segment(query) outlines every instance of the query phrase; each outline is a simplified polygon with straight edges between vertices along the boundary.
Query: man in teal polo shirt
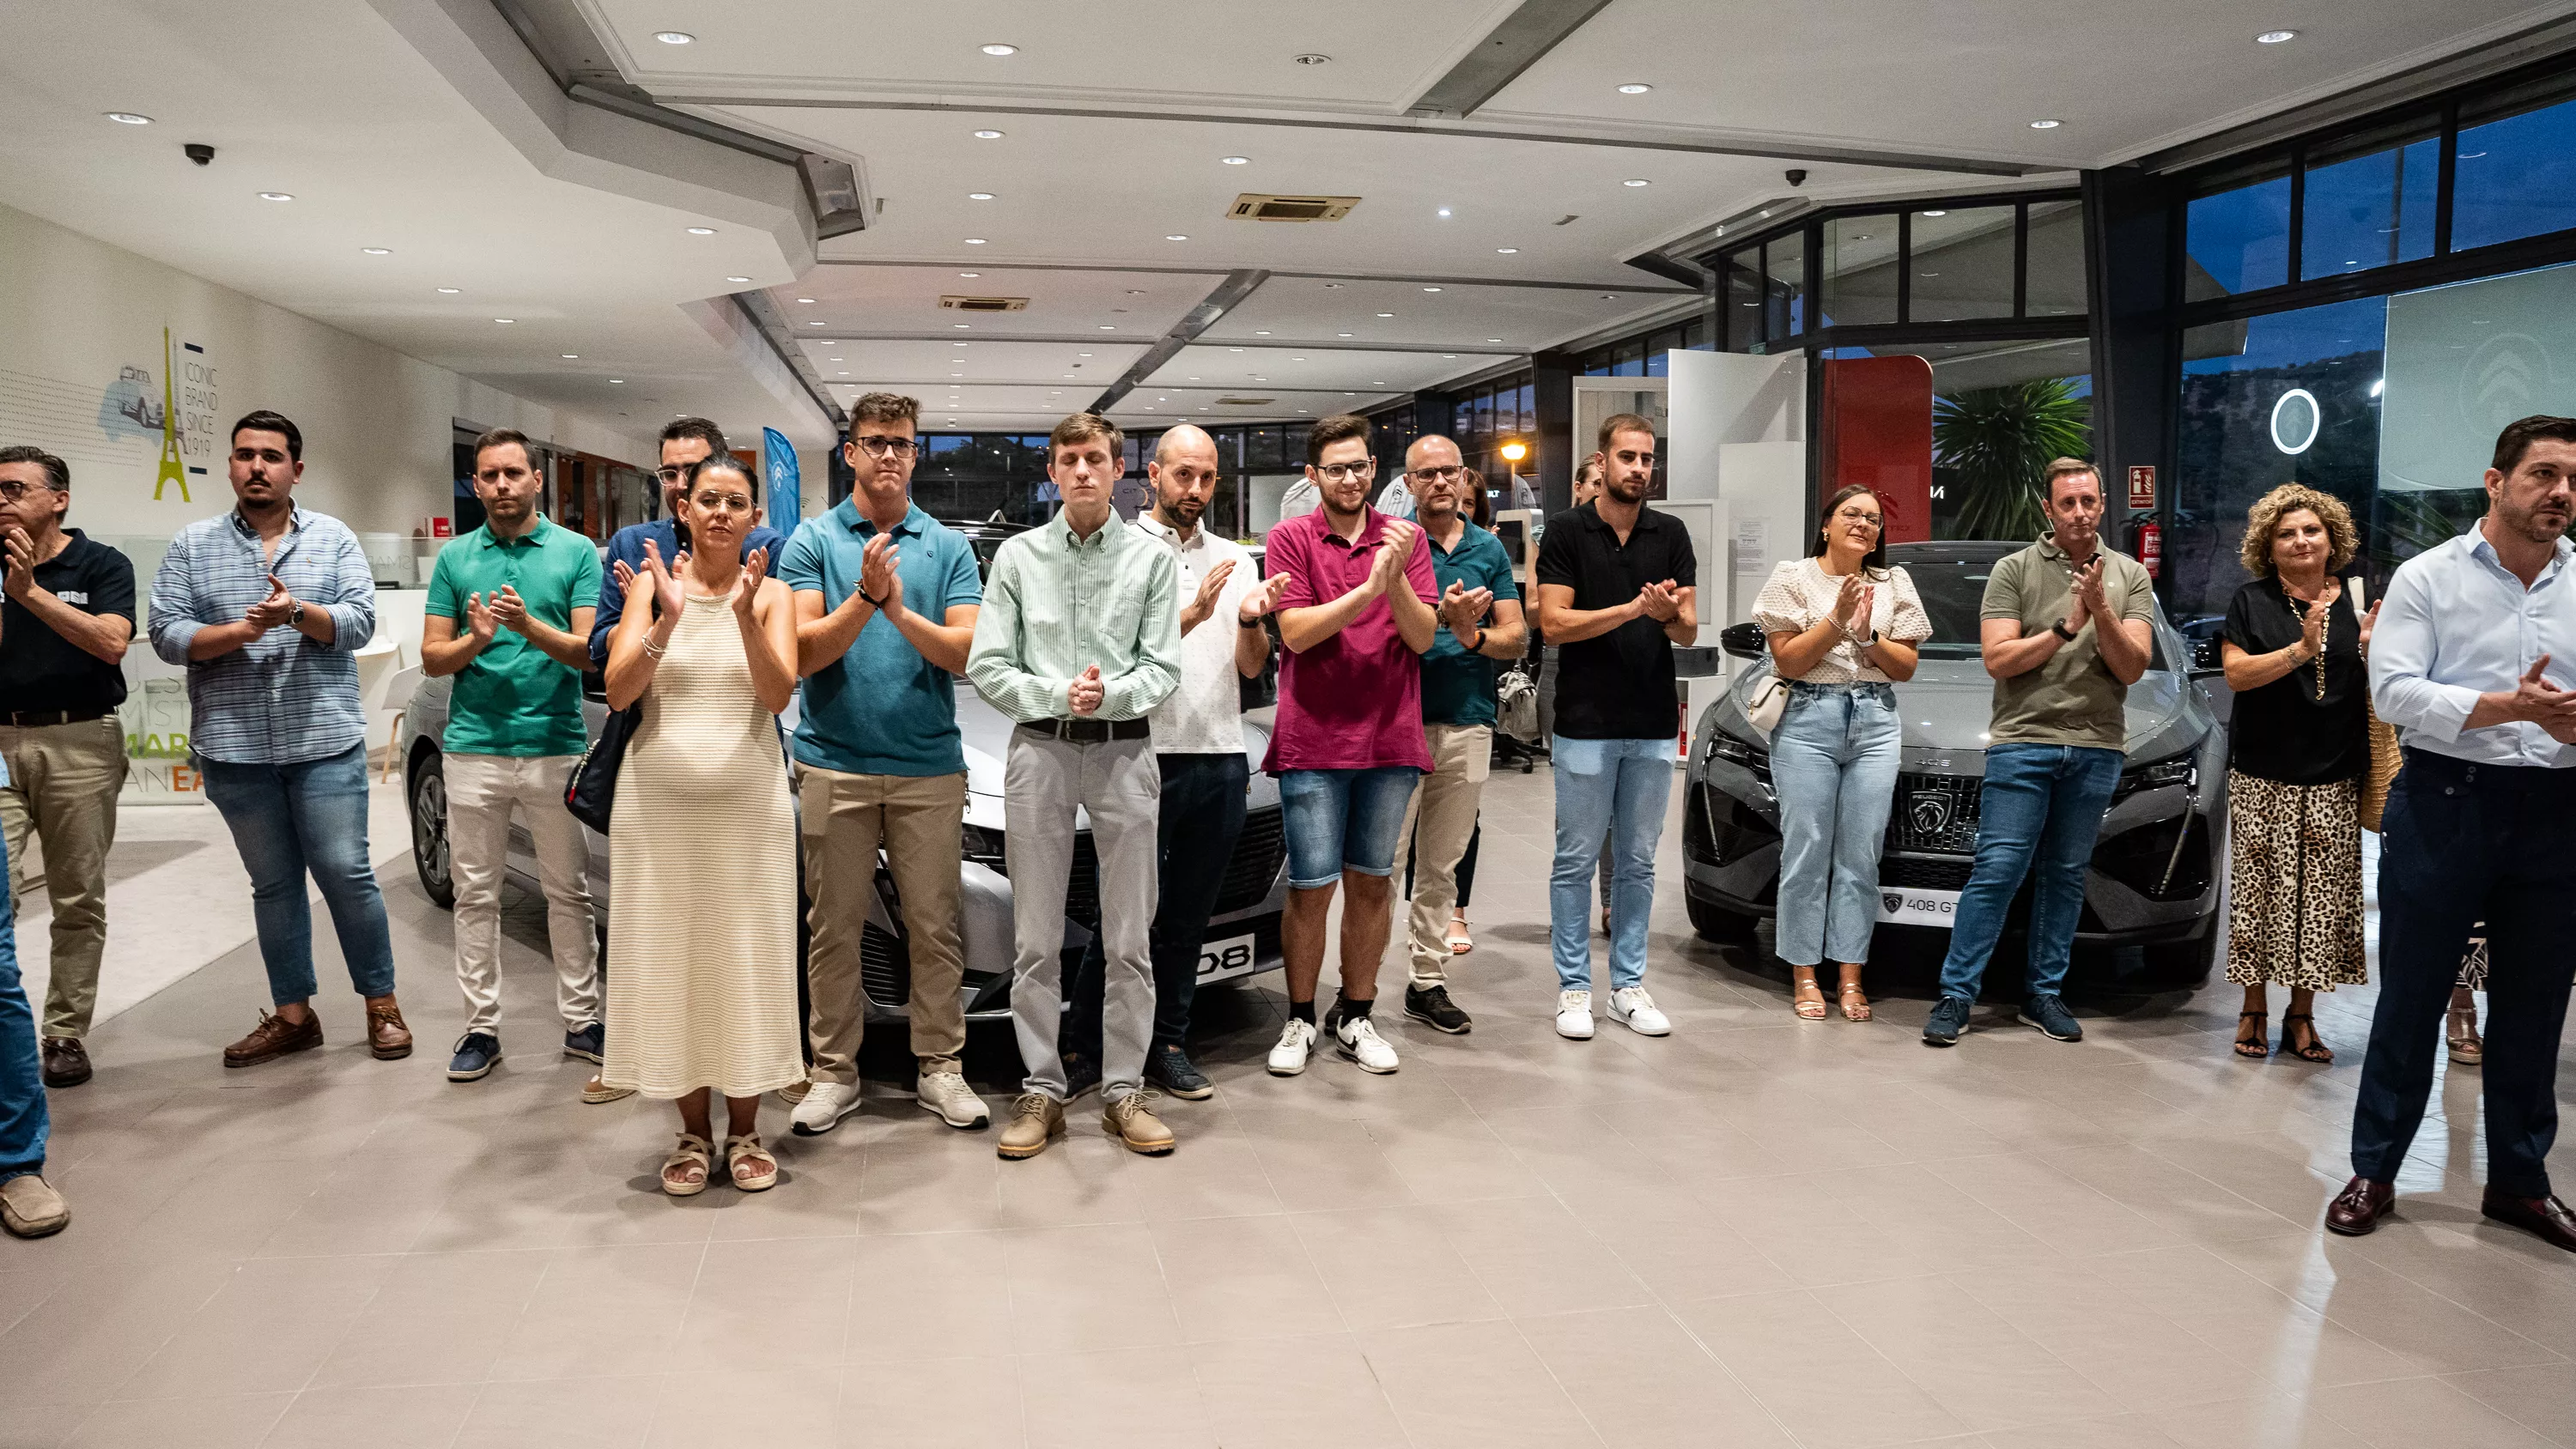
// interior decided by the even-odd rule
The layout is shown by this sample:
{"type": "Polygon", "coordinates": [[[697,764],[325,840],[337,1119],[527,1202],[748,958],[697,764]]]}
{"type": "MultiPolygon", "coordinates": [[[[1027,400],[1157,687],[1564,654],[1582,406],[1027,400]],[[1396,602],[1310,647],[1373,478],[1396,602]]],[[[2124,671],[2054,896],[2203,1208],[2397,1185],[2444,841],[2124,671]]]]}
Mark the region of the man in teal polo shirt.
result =
{"type": "Polygon", "coordinates": [[[1452,1035],[1470,1031],[1472,1019],[1446,991],[1450,915],[1457,900],[1457,871],[1476,828],[1481,791],[1489,773],[1497,693],[1496,662],[1521,658],[1527,635],[1509,556],[1496,536],[1468,520],[1475,483],[1454,441],[1436,434],[1417,438],[1407,449],[1406,470],[1440,590],[1440,626],[1421,663],[1421,705],[1432,768],[1413,795],[1393,863],[1399,875],[1414,857],[1408,933],[1410,977],[1405,997],[1405,1015],[1452,1035]]]}
{"type": "Polygon", "coordinates": [[[775,571],[791,590],[796,611],[803,710],[793,745],[810,908],[809,996],[813,1083],[791,1118],[799,1135],[828,1132],[859,1105],[856,1057],[865,1023],[860,951],[882,849],[900,900],[910,968],[909,1033],[918,1065],[917,1103],[955,1128],[983,1128],[990,1114],[958,1069],[965,1036],[959,920],[966,768],[954,701],[955,677],[963,673],[981,602],[981,579],[970,544],[911,503],[908,485],[918,452],[916,399],[872,392],[857,400],[843,457],[856,475],[849,499],[797,529],[775,571]]]}
{"type": "MultiPolygon", "coordinates": [[[[584,829],[563,805],[568,781],[586,745],[580,682],[602,574],[594,541],[548,520],[536,507],[542,484],[522,433],[499,428],[477,438],[473,485],[488,522],[441,549],[428,587],[422,648],[424,674],[454,678],[443,744],[457,971],[469,1014],[448,1070],[450,1081],[478,1081],[501,1059],[499,893],[514,806],[521,809],[534,846],[545,896],[566,1054],[596,1063],[603,1060],[604,1034],[584,829]]],[[[604,1092],[593,1084],[585,1101],[627,1095],[604,1092]]]]}

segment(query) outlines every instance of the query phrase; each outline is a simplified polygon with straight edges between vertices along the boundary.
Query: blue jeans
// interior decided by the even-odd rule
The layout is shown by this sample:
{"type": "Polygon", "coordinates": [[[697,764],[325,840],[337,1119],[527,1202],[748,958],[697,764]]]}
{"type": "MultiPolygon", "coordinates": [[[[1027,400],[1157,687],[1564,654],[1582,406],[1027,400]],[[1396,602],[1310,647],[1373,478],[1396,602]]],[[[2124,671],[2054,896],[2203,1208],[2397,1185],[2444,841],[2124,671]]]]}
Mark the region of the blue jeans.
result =
{"type": "Polygon", "coordinates": [[[2058,993],[2066,974],[2083,903],[2085,871],[2126,757],[2120,750],[2052,745],[2002,744],[1986,750],[1974,865],[1961,897],[1940,984],[1941,995],[1975,1000],[2013,899],[2026,876],[2034,876],[2028,936],[2028,991],[2034,995],[2058,993]]]}
{"type": "Polygon", "coordinates": [[[199,758],[207,795],[226,821],[253,882],[256,929],[275,1004],[308,1001],[316,991],[311,914],[304,884],[307,870],[322,890],[355,990],[364,997],[392,994],[396,974],[384,904],[369,857],[367,824],[368,784],[364,745],[354,745],[338,755],[283,765],[249,765],[199,758]]]}
{"type": "Polygon", "coordinates": [[[1878,866],[1899,768],[1902,731],[1892,687],[1886,684],[1816,685],[1793,682],[1784,714],[1773,735],[1771,767],[1784,839],[1778,892],[1777,955],[1792,966],[1816,966],[1826,959],[1849,964],[1865,963],[1878,915],[1878,866]]]}
{"type": "MultiPolygon", "coordinates": [[[[14,904],[10,893],[0,889],[0,1181],[42,1171],[49,1134],[48,1104],[41,1078],[35,1017],[23,987],[15,945],[14,904]]],[[[0,878],[6,874],[6,840],[0,840],[0,878]]],[[[5,770],[0,770],[0,783],[5,783],[5,770]]]]}
{"type": "Polygon", "coordinates": [[[1551,750],[1556,802],[1555,847],[1550,886],[1552,951],[1562,990],[1591,990],[1590,911],[1594,875],[1604,848],[1605,832],[1611,861],[1609,962],[1614,990],[1642,984],[1654,887],[1654,863],[1675,771],[1675,739],[1573,739],[1554,735],[1551,750]]]}
{"type": "Polygon", "coordinates": [[[1336,884],[1345,870],[1382,877],[1392,875],[1393,858],[1410,798],[1423,772],[1410,765],[1355,769],[1288,770],[1279,775],[1291,887],[1308,891],[1336,884]]]}

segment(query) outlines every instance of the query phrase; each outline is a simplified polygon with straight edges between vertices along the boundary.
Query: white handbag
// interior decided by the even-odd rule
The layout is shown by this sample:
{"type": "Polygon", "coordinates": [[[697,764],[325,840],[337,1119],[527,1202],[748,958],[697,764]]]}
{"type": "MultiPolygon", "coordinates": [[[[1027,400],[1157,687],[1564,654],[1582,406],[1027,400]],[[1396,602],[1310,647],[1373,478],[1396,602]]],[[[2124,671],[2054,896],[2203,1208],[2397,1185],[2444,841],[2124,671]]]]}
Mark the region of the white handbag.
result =
{"type": "Polygon", "coordinates": [[[1747,703],[1746,712],[1749,723],[1766,738],[1774,732],[1781,721],[1790,692],[1788,681],[1775,674],[1764,680],[1756,687],[1747,703]]]}

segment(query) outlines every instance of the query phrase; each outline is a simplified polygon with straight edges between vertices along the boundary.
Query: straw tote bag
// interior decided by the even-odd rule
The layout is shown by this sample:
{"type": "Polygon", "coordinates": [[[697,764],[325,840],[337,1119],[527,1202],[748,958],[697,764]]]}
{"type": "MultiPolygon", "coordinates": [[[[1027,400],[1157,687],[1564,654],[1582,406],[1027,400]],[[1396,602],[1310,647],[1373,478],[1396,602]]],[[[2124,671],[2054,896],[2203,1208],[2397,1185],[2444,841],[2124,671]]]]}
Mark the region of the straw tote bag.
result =
{"type": "Polygon", "coordinates": [[[2368,712],[2369,765],[2361,787],[2358,805],[2359,822],[2363,830],[2380,833],[2386,800],[2403,763],[2395,726],[2380,719],[2373,708],[2368,712]]]}

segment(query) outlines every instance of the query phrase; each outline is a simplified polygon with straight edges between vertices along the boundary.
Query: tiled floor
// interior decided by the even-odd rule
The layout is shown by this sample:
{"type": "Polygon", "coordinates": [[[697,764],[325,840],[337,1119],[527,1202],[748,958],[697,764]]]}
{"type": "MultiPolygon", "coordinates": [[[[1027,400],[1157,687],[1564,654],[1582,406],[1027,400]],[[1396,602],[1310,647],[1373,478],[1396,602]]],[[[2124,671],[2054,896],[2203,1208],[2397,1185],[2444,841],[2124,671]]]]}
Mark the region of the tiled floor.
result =
{"type": "MultiPolygon", "coordinates": [[[[2241,1063],[2227,1054],[2234,990],[2081,998],[2088,1040],[2054,1045],[1992,1008],[1954,1052],[1917,1045],[1930,977],[1919,950],[1882,970],[1879,1023],[1797,1023],[1777,969],[1691,939],[1669,876],[1657,911],[1652,984],[1678,1025],[1672,1038],[1556,1039],[1544,942],[1548,778],[1498,775],[1487,797],[1476,950],[1455,975],[1478,1028],[1460,1040],[1390,1022],[1405,1069],[1377,1079],[1329,1057],[1295,1080],[1260,1070],[1281,1010],[1276,978],[1204,999],[1201,1059],[1222,1084],[1214,1101],[1171,1107],[1181,1151],[1159,1162],[1122,1154],[1079,1112],[1070,1141],[1020,1165],[914,1109],[896,1034],[871,1043],[869,1110],[826,1139],[793,1139],[770,1110],[782,1186],[673,1203],[652,1190],[668,1108],[577,1103],[584,1066],[549,1054],[540,910],[512,912],[509,1061],[484,1083],[450,1087],[439,1072],[462,1012],[447,976],[447,921],[398,867],[386,875],[419,1055],[384,1065],[357,1049],[355,1001],[325,997],[330,1049],[241,1073],[216,1061],[260,1000],[255,952],[234,948],[97,1032],[98,1080],[57,1097],[55,1174],[77,1211],[71,1230],[43,1243],[0,1242],[0,1445],[640,1446],[645,1444],[1259,1446],[1880,1445],[2576,1445],[2576,1261],[2476,1217],[2477,1074],[2451,1075],[2422,1137],[2399,1217],[2365,1241],[2323,1236],[2320,1207],[2337,1183],[2370,991],[2334,996],[2319,1015],[2341,1064],[2241,1063]]],[[[978,1030],[969,1070],[998,1106],[1013,1086],[1008,1032],[978,1030]]]]}

